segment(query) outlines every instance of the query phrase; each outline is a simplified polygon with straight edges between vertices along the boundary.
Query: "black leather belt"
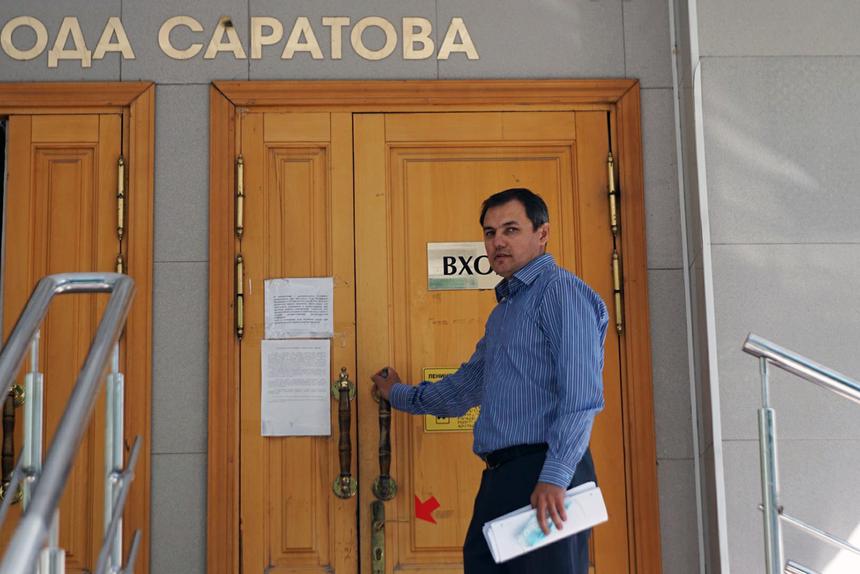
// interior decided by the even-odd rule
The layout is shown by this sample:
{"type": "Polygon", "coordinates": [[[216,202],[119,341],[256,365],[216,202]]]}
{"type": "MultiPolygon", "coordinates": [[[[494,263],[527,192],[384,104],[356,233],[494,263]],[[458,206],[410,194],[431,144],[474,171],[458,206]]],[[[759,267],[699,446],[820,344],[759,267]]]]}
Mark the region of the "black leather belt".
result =
{"type": "Polygon", "coordinates": [[[481,456],[485,463],[488,469],[494,469],[517,458],[532,454],[546,452],[549,446],[545,443],[533,444],[516,445],[490,452],[481,456]]]}

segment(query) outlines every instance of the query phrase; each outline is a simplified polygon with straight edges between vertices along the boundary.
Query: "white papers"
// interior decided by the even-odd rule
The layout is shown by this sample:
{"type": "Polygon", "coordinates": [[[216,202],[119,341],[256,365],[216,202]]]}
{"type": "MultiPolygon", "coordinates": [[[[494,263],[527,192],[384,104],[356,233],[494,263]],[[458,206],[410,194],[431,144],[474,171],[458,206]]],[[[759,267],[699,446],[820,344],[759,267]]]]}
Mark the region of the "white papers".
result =
{"type": "Polygon", "coordinates": [[[261,432],[263,436],[327,436],[331,434],[330,410],[331,399],[329,387],[330,373],[330,340],[261,340],[262,382],[261,411],[261,432]]]}
{"type": "Polygon", "coordinates": [[[296,278],[270,279],[265,281],[265,339],[310,338],[329,338],[333,336],[333,280],[330,276],[323,278],[296,278]]]}
{"type": "Polygon", "coordinates": [[[550,531],[549,535],[544,535],[537,522],[536,512],[531,506],[526,506],[486,523],[483,528],[483,533],[496,563],[503,562],[520,555],[534,550],[607,521],[608,517],[601,491],[592,481],[568,490],[565,497],[565,505],[567,516],[563,529],[558,531],[549,519],[550,531]]]}
{"type": "Polygon", "coordinates": [[[261,405],[261,435],[266,436],[329,436],[331,432],[330,409],[330,339],[333,335],[333,277],[319,278],[287,278],[266,280],[264,285],[265,299],[265,340],[261,341],[262,382],[261,405]]]}

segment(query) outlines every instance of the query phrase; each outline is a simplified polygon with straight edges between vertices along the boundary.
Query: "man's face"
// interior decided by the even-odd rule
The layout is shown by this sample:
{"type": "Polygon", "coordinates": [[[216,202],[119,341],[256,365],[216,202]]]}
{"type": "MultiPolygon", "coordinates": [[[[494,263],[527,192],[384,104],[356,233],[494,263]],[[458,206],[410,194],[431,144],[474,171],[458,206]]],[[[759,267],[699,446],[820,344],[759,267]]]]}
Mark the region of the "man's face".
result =
{"type": "Polygon", "coordinates": [[[504,204],[488,209],[483,222],[484,242],[488,258],[494,272],[507,279],[533,259],[544,253],[548,237],[549,224],[546,223],[535,229],[527,216],[524,206],[519,200],[512,200],[504,204]]]}

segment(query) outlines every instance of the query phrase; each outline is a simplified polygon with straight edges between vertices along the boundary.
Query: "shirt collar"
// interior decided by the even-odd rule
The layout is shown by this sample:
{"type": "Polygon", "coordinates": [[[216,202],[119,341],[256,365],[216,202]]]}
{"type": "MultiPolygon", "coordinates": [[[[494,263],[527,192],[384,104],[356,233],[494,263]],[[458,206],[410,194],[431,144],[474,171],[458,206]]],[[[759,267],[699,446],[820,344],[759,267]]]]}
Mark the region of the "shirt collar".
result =
{"type": "Polygon", "coordinates": [[[509,278],[502,280],[495,288],[496,297],[499,302],[510,296],[514,295],[524,286],[531,285],[538,276],[549,266],[554,264],[554,260],[551,254],[544,253],[529,262],[509,278]]]}

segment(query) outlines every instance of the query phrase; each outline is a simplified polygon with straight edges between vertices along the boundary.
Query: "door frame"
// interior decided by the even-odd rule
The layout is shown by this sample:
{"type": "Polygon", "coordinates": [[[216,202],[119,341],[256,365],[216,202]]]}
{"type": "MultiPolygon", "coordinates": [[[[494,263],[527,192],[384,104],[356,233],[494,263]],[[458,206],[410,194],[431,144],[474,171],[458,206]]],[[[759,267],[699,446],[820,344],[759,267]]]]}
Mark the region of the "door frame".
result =
{"type": "Polygon", "coordinates": [[[661,553],[648,305],[644,191],[639,81],[628,79],[599,80],[450,80],[386,81],[216,81],[210,86],[209,343],[207,574],[226,574],[239,571],[240,549],[239,498],[239,344],[234,331],[234,259],[239,245],[234,233],[235,203],[235,163],[239,140],[236,116],[251,110],[380,112],[528,111],[601,109],[613,112],[612,132],[621,192],[621,245],[624,256],[624,332],[621,336],[622,404],[628,485],[631,540],[631,563],[635,572],[661,572],[661,553]]]}
{"type": "Polygon", "coordinates": [[[139,553],[135,568],[145,574],[149,571],[151,462],[151,383],[153,222],[155,87],[152,82],[79,82],[75,83],[0,83],[0,116],[19,114],[76,114],[116,113],[123,115],[122,152],[127,159],[127,255],[127,274],[134,279],[136,290],[126,323],[126,380],[137,382],[126,387],[126,406],[125,419],[126,437],[143,436],[140,456],[135,471],[136,480],[130,491],[125,513],[124,548],[128,548],[134,530],[140,529],[142,533],[141,546],[145,551],[139,553]]]}

